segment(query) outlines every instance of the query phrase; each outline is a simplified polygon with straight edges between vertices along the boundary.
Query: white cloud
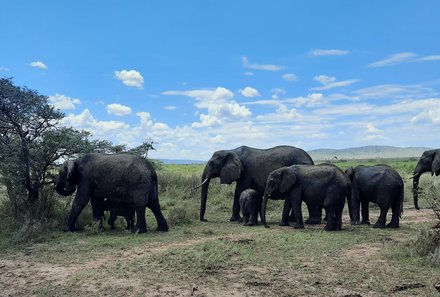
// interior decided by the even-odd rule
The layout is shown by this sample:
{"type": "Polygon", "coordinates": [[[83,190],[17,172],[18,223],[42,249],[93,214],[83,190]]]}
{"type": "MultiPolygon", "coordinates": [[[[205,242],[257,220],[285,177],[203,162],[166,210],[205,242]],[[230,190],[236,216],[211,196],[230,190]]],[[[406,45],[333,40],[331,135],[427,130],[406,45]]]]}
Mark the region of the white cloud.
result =
{"type": "Polygon", "coordinates": [[[49,68],[42,62],[40,61],[33,61],[35,62],[31,62],[29,65],[32,67],[34,67],[39,68],[45,70],[49,68]]]}
{"type": "Polygon", "coordinates": [[[259,91],[251,87],[246,87],[242,90],[240,90],[241,95],[248,98],[256,97],[260,96],[259,91]]]}
{"type": "Polygon", "coordinates": [[[378,133],[380,130],[377,128],[371,123],[367,123],[366,130],[367,128],[366,132],[369,133],[378,133]]]}
{"type": "Polygon", "coordinates": [[[4,67],[0,66],[0,71],[5,71],[6,72],[10,70],[9,68],[4,67]]]}
{"type": "Polygon", "coordinates": [[[323,75],[318,75],[313,78],[314,80],[319,82],[324,85],[326,85],[328,84],[336,81],[336,78],[331,76],[323,75]]]}
{"type": "Polygon", "coordinates": [[[275,113],[270,113],[262,115],[257,116],[256,120],[260,121],[279,122],[290,121],[298,119],[302,117],[300,113],[294,108],[289,108],[285,105],[281,105],[276,109],[275,113]]]}
{"type": "Polygon", "coordinates": [[[81,104],[81,103],[80,99],[72,98],[64,95],[58,94],[54,94],[56,95],[49,96],[48,99],[49,103],[51,104],[56,108],[64,110],[69,110],[74,109],[77,107],[75,105],[81,104]]]}
{"type": "Polygon", "coordinates": [[[246,71],[248,72],[244,72],[244,75],[247,76],[252,76],[255,74],[252,72],[246,71]]]}
{"type": "Polygon", "coordinates": [[[439,124],[440,122],[440,101],[437,105],[433,105],[427,108],[426,109],[415,116],[411,118],[411,122],[415,123],[418,122],[431,122],[435,124],[439,124]]]}
{"type": "Polygon", "coordinates": [[[290,102],[294,104],[296,108],[297,107],[314,107],[323,105],[327,103],[329,103],[328,102],[321,93],[311,93],[313,94],[308,94],[307,97],[300,97],[286,100],[286,102],[290,102]]]}
{"type": "Polygon", "coordinates": [[[200,122],[193,123],[192,127],[202,127],[219,125],[226,120],[236,119],[244,119],[251,116],[250,110],[246,107],[239,104],[233,100],[234,94],[229,90],[223,87],[219,87],[214,90],[210,89],[206,90],[173,91],[166,91],[161,94],[166,95],[183,95],[195,99],[195,106],[199,109],[207,109],[208,114],[200,113],[200,122]]]}
{"type": "Polygon", "coordinates": [[[178,108],[175,106],[165,106],[164,109],[167,110],[175,110],[178,108]]]}
{"type": "Polygon", "coordinates": [[[282,74],[282,78],[287,81],[296,81],[298,80],[298,76],[294,74],[290,73],[288,73],[283,75],[282,74]]]}
{"type": "Polygon", "coordinates": [[[140,89],[142,89],[144,84],[144,79],[140,73],[141,72],[139,72],[135,70],[131,70],[127,71],[128,70],[123,70],[121,71],[114,71],[114,74],[116,78],[122,81],[124,85],[131,87],[136,87],[140,89]]]}
{"type": "Polygon", "coordinates": [[[361,99],[378,98],[391,98],[400,99],[411,98],[413,99],[418,98],[422,98],[433,97],[439,94],[431,88],[420,85],[409,85],[387,84],[382,85],[378,85],[366,88],[359,89],[353,92],[355,94],[361,99]]]}
{"type": "Polygon", "coordinates": [[[115,103],[107,105],[106,109],[108,113],[109,114],[119,116],[123,116],[131,114],[132,111],[130,107],[115,103]]]}
{"type": "Polygon", "coordinates": [[[346,55],[350,52],[346,50],[334,49],[314,49],[316,50],[312,50],[311,53],[314,56],[335,56],[346,55]]]}
{"type": "Polygon", "coordinates": [[[432,56],[427,56],[419,58],[418,61],[440,61],[440,55],[430,55],[432,56]]]}
{"type": "Polygon", "coordinates": [[[335,77],[324,75],[319,75],[312,78],[316,81],[320,82],[324,86],[312,88],[312,90],[327,90],[338,87],[342,87],[350,85],[359,81],[358,79],[354,79],[342,81],[337,81],[335,77]]]}
{"type": "Polygon", "coordinates": [[[279,99],[279,96],[287,93],[286,92],[284,89],[280,88],[275,88],[271,90],[272,94],[272,99],[279,99]]]}
{"type": "Polygon", "coordinates": [[[374,68],[388,66],[400,64],[402,63],[411,61],[413,58],[417,56],[417,54],[409,52],[404,52],[402,53],[398,53],[391,55],[385,59],[374,62],[369,64],[368,67],[372,67],[374,68]]]}
{"type": "Polygon", "coordinates": [[[243,67],[250,69],[258,70],[275,71],[279,71],[285,69],[285,67],[271,64],[264,64],[250,63],[247,57],[243,56],[245,57],[242,57],[242,61],[243,67]]]}
{"type": "Polygon", "coordinates": [[[99,121],[94,118],[88,108],[84,110],[81,114],[77,115],[70,114],[64,118],[61,122],[61,124],[69,127],[73,127],[81,130],[83,129],[92,132],[93,135],[97,137],[107,138],[108,134],[117,133],[115,134],[124,133],[125,129],[129,128],[128,124],[122,122],[112,121],[99,121]]]}

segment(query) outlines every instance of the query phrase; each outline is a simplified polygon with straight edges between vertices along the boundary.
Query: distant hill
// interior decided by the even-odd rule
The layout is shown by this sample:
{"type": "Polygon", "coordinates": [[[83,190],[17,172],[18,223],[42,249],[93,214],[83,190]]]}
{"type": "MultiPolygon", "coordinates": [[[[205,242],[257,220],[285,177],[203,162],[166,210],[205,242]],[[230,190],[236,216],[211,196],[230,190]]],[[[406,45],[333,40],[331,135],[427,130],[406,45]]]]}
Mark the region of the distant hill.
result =
{"type": "Polygon", "coordinates": [[[352,159],[363,159],[398,158],[408,158],[412,157],[419,158],[424,151],[432,148],[420,147],[406,147],[380,146],[364,146],[362,147],[358,147],[342,149],[319,149],[308,151],[311,156],[313,160],[318,160],[322,161],[327,160],[331,160],[335,157],[340,160],[343,159],[349,160],[352,159]]]}
{"type": "Polygon", "coordinates": [[[194,160],[186,160],[176,159],[178,160],[170,159],[158,159],[165,164],[176,164],[180,165],[195,164],[201,164],[206,163],[206,161],[194,160]]]}

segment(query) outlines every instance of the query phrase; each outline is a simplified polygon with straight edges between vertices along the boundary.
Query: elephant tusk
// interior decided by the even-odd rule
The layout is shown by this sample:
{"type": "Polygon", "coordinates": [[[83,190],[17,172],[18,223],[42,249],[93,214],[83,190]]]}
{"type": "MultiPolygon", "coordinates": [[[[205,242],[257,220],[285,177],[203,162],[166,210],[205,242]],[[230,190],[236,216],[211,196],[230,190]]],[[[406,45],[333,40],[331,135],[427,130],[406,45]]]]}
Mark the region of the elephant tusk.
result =
{"type": "Polygon", "coordinates": [[[210,178],[206,178],[201,184],[193,188],[193,190],[197,189],[204,185],[209,179],[210,178]]]}
{"type": "Polygon", "coordinates": [[[417,174],[416,174],[409,178],[410,179],[412,179],[420,175],[418,172],[417,174]]]}

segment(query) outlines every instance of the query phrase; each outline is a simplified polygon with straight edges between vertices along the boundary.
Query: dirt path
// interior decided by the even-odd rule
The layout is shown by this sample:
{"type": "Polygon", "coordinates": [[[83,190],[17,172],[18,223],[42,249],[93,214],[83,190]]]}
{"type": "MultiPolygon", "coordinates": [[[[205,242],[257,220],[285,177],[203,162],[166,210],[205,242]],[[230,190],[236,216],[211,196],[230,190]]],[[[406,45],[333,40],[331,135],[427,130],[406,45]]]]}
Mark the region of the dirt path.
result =
{"type": "MultiPolygon", "coordinates": [[[[232,240],[247,240],[252,234],[244,232],[223,236],[209,236],[177,242],[153,244],[139,246],[129,250],[115,251],[82,264],[49,264],[31,258],[27,261],[20,260],[19,256],[15,259],[0,259],[0,291],[2,296],[32,296],[37,291],[50,286],[54,291],[43,291],[38,293],[47,296],[59,296],[63,292],[56,289],[68,286],[72,286],[78,274],[98,272],[115,259],[122,258],[127,261],[138,258],[144,258],[167,251],[199,245],[207,241],[224,238],[232,240]]],[[[154,284],[146,284],[136,279],[127,280],[109,275],[105,280],[99,279],[94,279],[92,274],[77,290],[88,295],[99,294],[104,286],[108,286],[114,289],[115,295],[150,296],[267,296],[276,296],[273,285],[267,284],[259,278],[245,282],[241,280],[236,280],[237,271],[223,271],[222,274],[226,279],[231,278],[230,284],[225,288],[202,288],[192,283],[185,284],[179,283],[175,284],[165,283],[160,285],[154,284]]],[[[373,271],[379,267],[386,273],[392,274],[397,272],[383,258],[379,256],[385,244],[392,243],[377,243],[373,244],[361,243],[348,250],[336,255],[335,260],[342,262],[349,259],[355,267],[360,267],[367,271],[373,271]]],[[[319,276],[312,282],[310,278],[295,272],[287,276],[280,276],[280,283],[290,283],[294,286],[300,286],[304,283],[311,282],[310,286],[326,286],[331,287],[336,296],[359,296],[342,285],[338,285],[340,271],[329,266],[319,270],[319,276]]],[[[411,209],[406,209],[401,224],[412,224],[433,221],[434,217],[432,211],[427,209],[418,211],[411,209]]],[[[256,275],[263,275],[268,272],[255,267],[247,267],[247,274],[250,271],[256,275]]],[[[389,241],[400,241],[405,239],[398,230],[389,241]]],[[[317,265],[304,258],[305,267],[312,268],[317,265]]],[[[375,296],[374,292],[362,294],[362,296],[375,296]]],[[[286,232],[285,229],[279,228],[276,232],[286,232]]],[[[375,218],[376,213],[372,212],[372,222],[375,218]]],[[[367,293],[369,289],[365,283],[365,289],[367,293]]],[[[406,296],[403,292],[400,296],[406,296]]]]}

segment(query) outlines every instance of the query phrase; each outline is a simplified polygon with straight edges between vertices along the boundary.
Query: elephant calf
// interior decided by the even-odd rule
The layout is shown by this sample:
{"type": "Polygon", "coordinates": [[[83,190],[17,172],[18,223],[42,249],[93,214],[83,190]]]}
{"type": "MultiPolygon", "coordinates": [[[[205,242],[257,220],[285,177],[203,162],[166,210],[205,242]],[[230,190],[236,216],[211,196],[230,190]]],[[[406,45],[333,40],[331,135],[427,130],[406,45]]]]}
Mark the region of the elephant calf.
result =
{"type": "Polygon", "coordinates": [[[294,228],[304,228],[301,206],[302,201],[309,205],[315,205],[322,207],[326,210],[327,223],[324,229],[328,231],[335,230],[341,230],[342,222],[342,213],[345,202],[345,198],[348,194],[350,189],[349,182],[343,171],[331,164],[323,164],[321,165],[296,165],[285,167],[272,171],[269,175],[266,184],[262,209],[262,223],[267,227],[265,216],[266,208],[268,199],[273,197],[276,199],[284,198],[289,200],[293,208],[295,219],[295,223],[294,228]]]}
{"type": "Polygon", "coordinates": [[[373,228],[398,228],[400,215],[403,211],[404,184],[400,175],[392,168],[386,165],[364,166],[361,165],[354,168],[350,167],[345,171],[351,182],[352,193],[348,200],[349,210],[351,219],[353,225],[361,224],[370,224],[369,217],[369,202],[377,203],[380,208],[380,215],[373,228]],[[387,212],[391,206],[392,212],[392,218],[389,224],[385,226],[387,212]],[[360,222],[360,205],[362,205],[362,222],[360,222]]]}
{"type": "Polygon", "coordinates": [[[104,202],[103,206],[103,210],[105,211],[109,211],[110,212],[110,216],[107,222],[112,230],[114,227],[115,220],[117,219],[117,216],[122,216],[125,218],[127,225],[126,230],[130,230],[134,228],[134,221],[135,209],[128,204],[126,203],[113,200],[106,199],[104,202]]]}
{"type": "Polygon", "coordinates": [[[239,201],[241,210],[243,217],[243,221],[244,225],[249,226],[258,225],[258,214],[261,210],[262,198],[259,193],[252,189],[247,189],[240,194],[239,201]]]}

